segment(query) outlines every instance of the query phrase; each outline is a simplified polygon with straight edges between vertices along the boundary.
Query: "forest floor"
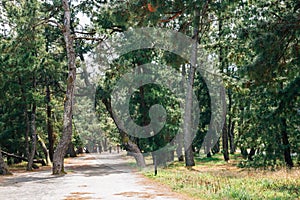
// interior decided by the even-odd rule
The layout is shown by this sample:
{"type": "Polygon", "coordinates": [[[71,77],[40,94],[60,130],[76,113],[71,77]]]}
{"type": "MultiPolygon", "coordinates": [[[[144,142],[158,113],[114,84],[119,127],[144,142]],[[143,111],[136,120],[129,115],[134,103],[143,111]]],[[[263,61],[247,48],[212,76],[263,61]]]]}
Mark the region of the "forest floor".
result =
{"type": "Polygon", "coordinates": [[[12,170],[14,175],[0,178],[0,199],[19,200],[43,200],[82,200],[105,199],[112,200],[116,199],[125,200],[139,200],[150,199],[157,200],[184,199],[188,200],[189,198],[180,194],[172,192],[169,188],[157,182],[151,180],[144,177],[133,168],[128,165],[128,159],[123,152],[119,154],[115,153],[110,154],[106,153],[98,154],[86,154],[73,158],[69,158],[65,160],[65,167],[67,174],[62,176],[57,176],[51,175],[51,167],[43,167],[32,172],[27,172],[22,169],[12,170]]]}

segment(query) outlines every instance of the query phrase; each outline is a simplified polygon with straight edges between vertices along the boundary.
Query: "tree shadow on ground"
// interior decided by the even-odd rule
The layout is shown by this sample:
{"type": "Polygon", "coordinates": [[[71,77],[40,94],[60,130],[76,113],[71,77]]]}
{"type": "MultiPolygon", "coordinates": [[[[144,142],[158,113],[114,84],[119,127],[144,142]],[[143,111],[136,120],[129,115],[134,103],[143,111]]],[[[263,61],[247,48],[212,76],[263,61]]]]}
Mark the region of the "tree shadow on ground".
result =
{"type": "Polygon", "coordinates": [[[98,176],[106,176],[114,174],[128,173],[131,171],[126,163],[120,162],[122,163],[106,164],[96,164],[87,162],[89,159],[85,161],[81,158],[73,158],[74,163],[73,161],[65,165],[65,171],[68,172],[64,175],[52,175],[50,171],[42,171],[17,173],[14,175],[9,177],[5,177],[3,181],[0,183],[0,187],[11,186],[13,185],[20,188],[21,184],[20,183],[33,183],[50,184],[52,179],[54,183],[58,181],[54,179],[62,179],[74,176],[92,177],[93,176],[97,177],[98,176]]]}

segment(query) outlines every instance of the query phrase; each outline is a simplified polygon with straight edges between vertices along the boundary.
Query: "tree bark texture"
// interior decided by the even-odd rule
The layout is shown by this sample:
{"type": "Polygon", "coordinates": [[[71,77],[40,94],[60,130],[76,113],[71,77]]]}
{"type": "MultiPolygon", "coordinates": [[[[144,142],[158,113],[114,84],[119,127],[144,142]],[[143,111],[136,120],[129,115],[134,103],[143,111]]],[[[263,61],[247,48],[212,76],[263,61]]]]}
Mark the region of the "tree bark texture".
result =
{"type": "Polygon", "coordinates": [[[226,119],[225,122],[222,132],[222,149],[224,160],[227,162],[229,159],[228,142],[228,133],[226,123],[226,119]]]}
{"type": "MultiPolygon", "coordinates": [[[[181,133],[178,133],[178,138],[176,152],[178,160],[178,161],[183,162],[184,160],[184,155],[182,150],[183,150],[184,145],[184,141],[183,132],[179,132],[181,133]]],[[[181,85],[181,90],[184,91],[184,86],[185,88],[184,84],[186,76],[186,69],[185,65],[182,65],[182,81],[180,87],[181,85]]],[[[182,101],[180,101],[180,107],[184,107],[184,105],[182,101]]]]}
{"type": "Polygon", "coordinates": [[[54,147],[54,140],[53,131],[52,120],[52,116],[51,109],[52,111],[51,104],[51,93],[49,83],[46,87],[46,99],[47,103],[46,107],[47,117],[47,128],[48,140],[49,146],[48,144],[49,151],[49,155],[51,162],[53,161],[54,147]]]}
{"type": "Polygon", "coordinates": [[[192,116],[193,98],[192,100],[195,74],[197,61],[197,52],[199,36],[199,30],[200,14],[200,10],[199,8],[195,8],[194,32],[193,37],[194,41],[190,63],[189,75],[187,89],[185,104],[184,111],[184,121],[183,128],[184,142],[185,162],[186,166],[195,166],[193,149],[192,148],[193,134],[191,129],[192,121],[192,116]]]}
{"type": "Polygon", "coordinates": [[[74,98],[74,94],[76,74],[75,55],[75,51],[73,45],[73,38],[71,34],[70,28],[71,14],[68,0],[62,0],[62,4],[64,11],[64,20],[63,33],[66,47],[68,63],[68,69],[69,71],[67,81],[67,87],[65,100],[64,105],[63,128],[62,135],[53,156],[53,168],[52,170],[53,174],[60,174],[64,173],[64,157],[72,138],[72,118],[74,98]]]}
{"type": "MultiPolygon", "coordinates": [[[[31,119],[31,151],[29,157],[28,155],[28,159],[27,170],[30,171],[33,169],[33,162],[36,151],[37,138],[36,129],[36,103],[34,99],[32,104],[31,119]]],[[[36,85],[36,79],[34,75],[33,80],[33,87],[35,91],[36,85]]]]}

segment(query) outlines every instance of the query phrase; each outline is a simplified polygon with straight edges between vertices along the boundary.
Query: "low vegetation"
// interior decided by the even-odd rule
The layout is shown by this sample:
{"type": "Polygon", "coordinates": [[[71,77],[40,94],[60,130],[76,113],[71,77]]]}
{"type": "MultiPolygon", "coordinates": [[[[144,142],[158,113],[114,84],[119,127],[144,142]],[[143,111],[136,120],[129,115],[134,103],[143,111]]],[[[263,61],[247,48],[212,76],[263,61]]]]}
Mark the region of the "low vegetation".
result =
{"type": "Polygon", "coordinates": [[[232,156],[230,163],[227,163],[222,160],[222,154],[218,154],[211,158],[196,158],[196,166],[191,168],[184,167],[184,163],[179,162],[175,162],[163,168],[159,168],[157,176],[154,176],[153,171],[149,169],[142,172],[145,176],[169,186],[174,191],[186,194],[195,199],[241,199],[245,200],[256,199],[299,199],[300,193],[300,172],[298,167],[291,170],[287,170],[284,168],[278,168],[274,170],[266,169],[242,168],[237,167],[240,157],[237,155],[232,156]]]}

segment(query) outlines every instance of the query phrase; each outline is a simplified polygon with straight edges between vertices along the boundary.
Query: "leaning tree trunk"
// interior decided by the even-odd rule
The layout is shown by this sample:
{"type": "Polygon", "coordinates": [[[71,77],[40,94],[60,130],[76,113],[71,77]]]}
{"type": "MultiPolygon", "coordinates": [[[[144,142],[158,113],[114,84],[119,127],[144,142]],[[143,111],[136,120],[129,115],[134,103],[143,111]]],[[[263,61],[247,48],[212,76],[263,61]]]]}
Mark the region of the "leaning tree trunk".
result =
{"type": "Polygon", "coordinates": [[[105,106],[107,110],[114,122],[119,132],[122,139],[122,143],[124,146],[129,155],[133,156],[135,158],[137,165],[138,166],[144,168],[142,167],[146,167],[146,165],[144,157],[140,150],[140,149],[137,144],[130,140],[130,139],[126,133],[120,128],[118,123],[116,122],[114,117],[113,114],[111,106],[111,102],[109,98],[105,98],[101,97],[101,100],[105,106]]]}
{"type": "Polygon", "coordinates": [[[73,45],[73,37],[71,36],[70,25],[71,14],[69,5],[67,0],[62,0],[63,7],[64,11],[64,22],[63,33],[66,46],[69,74],[68,72],[67,86],[66,95],[64,105],[63,128],[63,132],[61,138],[53,156],[53,174],[59,174],[64,173],[64,157],[69,144],[72,138],[72,116],[73,110],[74,94],[76,74],[75,55],[75,51],[73,45]]]}
{"type": "Polygon", "coordinates": [[[1,149],[0,147],[0,175],[10,175],[12,174],[9,170],[7,165],[6,164],[2,156],[1,149]]]}
{"type": "Polygon", "coordinates": [[[47,166],[51,164],[51,161],[49,152],[46,145],[43,140],[42,137],[41,139],[37,133],[37,140],[40,146],[41,147],[45,157],[46,163],[47,166]]]}

